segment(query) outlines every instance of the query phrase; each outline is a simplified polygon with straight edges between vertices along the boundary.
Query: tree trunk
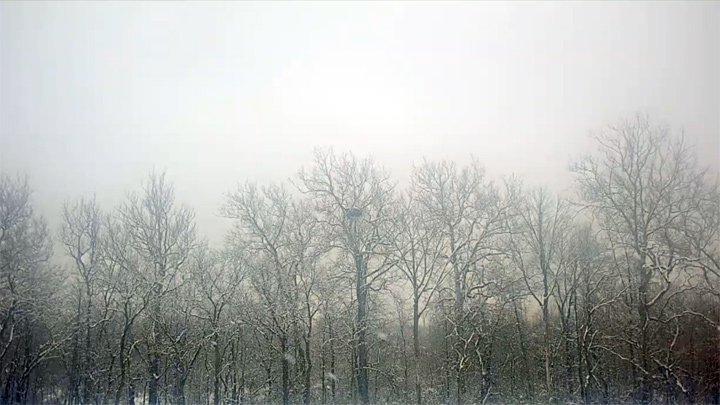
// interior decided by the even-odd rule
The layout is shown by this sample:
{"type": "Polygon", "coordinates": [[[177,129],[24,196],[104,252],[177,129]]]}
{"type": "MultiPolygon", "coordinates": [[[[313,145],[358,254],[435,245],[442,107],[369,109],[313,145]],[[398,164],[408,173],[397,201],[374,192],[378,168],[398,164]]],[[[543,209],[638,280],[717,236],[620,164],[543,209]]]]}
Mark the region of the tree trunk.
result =
{"type": "Polygon", "coordinates": [[[311,345],[311,341],[313,326],[313,314],[310,303],[309,298],[306,299],[306,307],[308,322],[307,335],[303,337],[304,341],[306,362],[304,374],[303,404],[309,405],[311,401],[311,380],[312,366],[311,345]]]}
{"type": "MultiPolygon", "coordinates": [[[[151,335],[148,349],[149,359],[148,371],[149,377],[148,395],[149,405],[159,405],[158,383],[160,376],[160,372],[159,339],[160,334],[158,328],[157,319],[159,319],[160,313],[159,303],[157,301],[158,297],[156,296],[153,305],[153,314],[154,316],[151,322],[150,331],[151,335]]],[[[156,283],[155,289],[155,293],[159,296],[161,292],[161,287],[159,283],[156,283]]]]}
{"type": "Polygon", "coordinates": [[[184,376],[178,376],[175,385],[173,395],[174,398],[173,405],[177,404],[178,405],[185,405],[185,397],[184,390],[186,381],[184,376]]]}
{"type": "Polygon", "coordinates": [[[125,387],[126,381],[126,376],[125,353],[126,336],[127,324],[121,336],[119,352],[118,357],[119,355],[120,375],[118,385],[115,396],[115,405],[119,405],[122,393],[125,387]]]}
{"type": "Polygon", "coordinates": [[[324,328],[321,330],[322,334],[322,339],[323,343],[321,353],[321,378],[322,400],[322,404],[325,405],[327,402],[326,379],[326,361],[325,336],[325,332],[324,328]]]}
{"type": "Polygon", "coordinates": [[[639,267],[639,272],[641,279],[638,290],[639,294],[638,301],[638,307],[640,326],[640,364],[643,370],[639,370],[642,376],[640,379],[640,402],[643,404],[649,404],[652,400],[649,376],[646,372],[650,370],[649,357],[648,326],[649,322],[648,291],[651,276],[650,271],[644,268],[645,257],[641,254],[641,264],[639,267]]]}
{"type": "Polygon", "coordinates": [[[69,386],[70,399],[69,397],[70,404],[75,404],[79,402],[79,381],[81,373],[79,362],[79,347],[80,343],[79,341],[80,327],[79,323],[82,316],[82,300],[80,294],[78,294],[77,311],[78,322],[75,326],[72,342],[72,349],[69,386]]]}
{"type": "Polygon", "coordinates": [[[136,397],[134,382],[133,384],[132,381],[128,387],[128,405],[134,405],[135,403],[135,395],[136,397]]]}
{"type": "MultiPolygon", "coordinates": [[[[444,376],[444,401],[446,404],[450,402],[450,370],[452,366],[452,358],[449,347],[448,343],[448,339],[443,339],[443,345],[445,357],[444,376]]],[[[448,321],[446,317],[443,323],[444,332],[443,336],[448,336],[448,321]]]]}
{"type": "Polygon", "coordinates": [[[416,296],[413,303],[413,349],[415,362],[414,367],[415,390],[416,404],[420,405],[422,398],[420,380],[420,354],[419,331],[419,306],[418,297],[416,296]]]}
{"type": "MultiPolygon", "coordinates": [[[[310,355],[310,338],[305,339],[306,364],[304,379],[303,405],[309,405],[311,401],[311,383],[312,363],[312,359],[310,355]]],[[[310,334],[312,329],[312,323],[311,322],[308,333],[308,337],[310,334]]]]}
{"type": "Polygon", "coordinates": [[[580,333],[580,321],[578,318],[578,308],[577,297],[573,301],[572,305],[575,323],[574,325],[575,333],[575,341],[577,353],[577,374],[580,391],[580,395],[583,403],[588,404],[589,400],[587,389],[587,387],[584,376],[583,367],[584,358],[586,354],[585,352],[584,343],[580,333]]]}
{"type": "Polygon", "coordinates": [[[214,342],[214,347],[213,378],[213,401],[214,405],[220,405],[220,373],[222,362],[219,342],[217,340],[217,335],[214,342]]]}
{"type": "Polygon", "coordinates": [[[523,330],[521,326],[521,320],[517,306],[517,302],[513,301],[514,313],[515,313],[517,330],[518,330],[518,341],[521,352],[523,358],[527,388],[526,390],[528,399],[532,400],[534,396],[532,381],[530,377],[530,370],[531,370],[528,356],[524,341],[524,337],[523,330]]]}
{"type": "Polygon", "coordinates": [[[553,395],[551,373],[551,361],[550,338],[550,326],[548,318],[548,313],[547,300],[546,298],[543,307],[544,328],[543,345],[545,380],[546,388],[548,397],[552,397],[553,395]]]}
{"type": "Polygon", "coordinates": [[[355,254],[355,261],[357,276],[356,290],[357,298],[357,368],[357,378],[358,394],[360,403],[364,405],[369,404],[369,387],[367,363],[368,357],[366,341],[367,323],[367,271],[362,254],[355,254]]]}
{"type": "Polygon", "coordinates": [[[542,309],[544,329],[543,336],[543,350],[544,360],[545,382],[548,398],[552,398],[553,394],[551,368],[551,334],[549,314],[549,309],[550,287],[549,283],[550,269],[550,264],[545,251],[543,223],[543,212],[542,200],[540,200],[538,208],[538,230],[537,228],[540,267],[542,272],[543,290],[542,309]]]}
{"type": "Polygon", "coordinates": [[[290,387],[289,374],[289,367],[290,365],[288,359],[288,344],[287,337],[283,335],[280,340],[281,345],[282,363],[282,397],[283,405],[289,405],[289,391],[290,387]]]}
{"type": "Polygon", "coordinates": [[[565,344],[564,343],[565,352],[565,364],[566,374],[567,396],[568,399],[572,399],[574,388],[573,384],[572,369],[572,356],[570,344],[571,342],[571,337],[569,331],[564,334],[565,344]]]}
{"type": "Polygon", "coordinates": [[[330,384],[331,392],[331,400],[334,405],[336,396],[336,379],[337,381],[335,366],[335,361],[334,338],[334,332],[332,319],[328,322],[329,330],[330,354],[330,366],[331,380],[330,384]]]}
{"type": "Polygon", "coordinates": [[[456,245],[454,235],[454,229],[450,226],[450,248],[452,253],[450,259],[454,274],[454,284],[455,304],[454,308],[455,334],[455,352],[457,353],[455,361],[457,405],[463,404],[463,398],[465,391],[465,384],[464,371],[462,364],[464,353],[463,343],[464,333],[463,323],[464,319],[465,278],[464,269],[457,263],[456,250],[456,245]]]}
{"type": "Polygon", "coordinates": [[[358,370],[358,359],[356,347],[353,347],[350,359],[349,358],[349,363],[351,371],[350,391],[352,394],[352,398],[353,404],[357,404],[358,396],[357,382],[358,370]]]}
{"type": "Polygon", "coordinates": [[[91,364],[91,312],[92,308],[91,293],[91,288],[89,280],[86,279],[85,285],[86,287],[86,299],[87,299],[85,311],[85,321],[86,325],[85,342],[85,349],[83,371],[82,377],[83,385],[83,400],[84,404],[90,404],[90,399],[91,389],[90,384],[91,380],[88,374],[90,372],[91,364]]]}
{"type": "Polygon", "coordinates": [[[400,329],[400,339],[402,343],[403,372],[403,386],[402,397],[403,403],[408,403],[409,379],[409,362],[408,358],[405,331],[405,325],[401,318],[399,323],[400,329]]]}
{"type": "Polygon", "coordinates": [[[158,389],[159,371],[159,356],[156,352],[156,348],[152,348],[150,363],[148,368],[149,378],[149,384],[148,393],[149,405],[158,405],[159,403],[158,389]]]}
{"type": "Polygon", "coordinates": [[[273,380],[272,379],[272,369],[270,364],[269,361],[266,367],[266,374],[268,390],[266,398],[266,403],[271,404],[273,380]]]}

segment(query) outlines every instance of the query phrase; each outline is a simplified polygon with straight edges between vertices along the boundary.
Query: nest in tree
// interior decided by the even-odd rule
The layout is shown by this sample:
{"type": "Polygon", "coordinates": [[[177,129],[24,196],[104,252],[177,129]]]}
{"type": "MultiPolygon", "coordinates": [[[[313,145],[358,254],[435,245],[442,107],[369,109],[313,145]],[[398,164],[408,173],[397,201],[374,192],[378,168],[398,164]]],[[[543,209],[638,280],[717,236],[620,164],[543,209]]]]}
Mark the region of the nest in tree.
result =
{"type": "Polygon", "coordinates": [[[346,210],[346,215],[347,217],[352,219],[354,218],[358,218],[362,216],[362,211],[358,208],[350,208],[346,210]]]}

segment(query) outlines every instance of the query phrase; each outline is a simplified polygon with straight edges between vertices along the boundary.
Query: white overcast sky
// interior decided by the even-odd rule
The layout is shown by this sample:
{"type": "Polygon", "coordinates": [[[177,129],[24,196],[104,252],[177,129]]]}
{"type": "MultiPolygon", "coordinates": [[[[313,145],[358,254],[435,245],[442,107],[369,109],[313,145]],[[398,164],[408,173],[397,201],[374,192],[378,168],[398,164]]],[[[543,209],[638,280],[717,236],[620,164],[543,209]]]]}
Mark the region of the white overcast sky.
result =
{"type": "Polygon", "coordinates": [[[567,166],[570,158],[588,150],[587,133],[641,110],[657,122],[685,132],[699,146],[702,160],[716,166],[720,155],[720,2],[473,2],[443,3],[319,2],[315,3],[183,2],[3,2],[0,8],[0,169],[5,173],[23,172],[30,177],[38,210],[55,226],[62,201],[93,193],[109,209],[126,191],[135,190],[150,170],[166,170],[176,185],[179,200],[196,208],[201,233],[218,242],[228,226],[216,213],[223,194],[241,180],[284,181],[310,162],[315,145],[372,154],[400,180],[422,157],[466,160],[472,152],[494,175],[518,173],[533,183],[562,188],[569,184],[567,166]]]}

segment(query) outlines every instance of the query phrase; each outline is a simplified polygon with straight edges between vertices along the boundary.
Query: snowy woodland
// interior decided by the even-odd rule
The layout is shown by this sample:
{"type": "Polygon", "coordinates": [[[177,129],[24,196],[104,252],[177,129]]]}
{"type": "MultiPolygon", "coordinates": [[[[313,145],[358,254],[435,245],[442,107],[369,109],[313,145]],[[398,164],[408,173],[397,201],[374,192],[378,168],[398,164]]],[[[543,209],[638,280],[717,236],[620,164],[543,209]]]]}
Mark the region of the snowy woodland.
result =
{"type": "Polygon", "coordinates": [[[282,184],[255,184],[239,179],[237,188],[222,196],[218,214],[234,225],[222,244],[212,247],[196,230],[193,209],[174,197],[172,174],[153,173],[116,206],[100,206],[91,195],[64,204],[61,227],[49,227],[33,206],[32,183],[21,174],[3,172],[0,189],[0,404],[339,404],[702,403],[720,402],[720,204],[718,175],[698,165],[694,146],[680,135],[640,116],[620,121],[594,134],[594,152],[567,163],[575,184],[566,194],[524,185],[519,177],[489,179],[479,161],[463,164],[443,160],[418,162],[401,187],[375,159],[331,149],[316,149],[314,158],[282,184]]]}

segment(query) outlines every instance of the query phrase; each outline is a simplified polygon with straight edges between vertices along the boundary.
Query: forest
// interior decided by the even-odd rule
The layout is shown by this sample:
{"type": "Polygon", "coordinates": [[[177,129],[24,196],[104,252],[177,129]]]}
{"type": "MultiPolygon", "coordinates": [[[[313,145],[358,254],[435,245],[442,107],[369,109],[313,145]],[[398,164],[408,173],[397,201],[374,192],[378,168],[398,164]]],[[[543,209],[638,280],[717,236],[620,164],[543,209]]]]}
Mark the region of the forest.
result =
{"type": "Polygon", "coordinates": [[[622,120],[592,134],[593,151],[567,163],[574,187],[565,193],[525,185],[519,176],[490,179],[479,161],[426,160],[415,164],[409,178],[399,183],[372,157],[318,147],[308,165],[291,174],[286,184],[258,184],[239,179],[237,188],[222,196],[218,214],[234,225],[220,246],[212,246],[197,232],[193,209],[176,199],[170,174],[152,173],[117,206],[101,206],[93,196],[80,196],[62,206],[62,226],[52,229],[33,206],[32,181],[20,173],[2,173],[0,184],[0,404],[339,404],[720,403],[720,193],[718,173],[699,164],[695,147],[685,137],[641,115],[622,120]]]}

